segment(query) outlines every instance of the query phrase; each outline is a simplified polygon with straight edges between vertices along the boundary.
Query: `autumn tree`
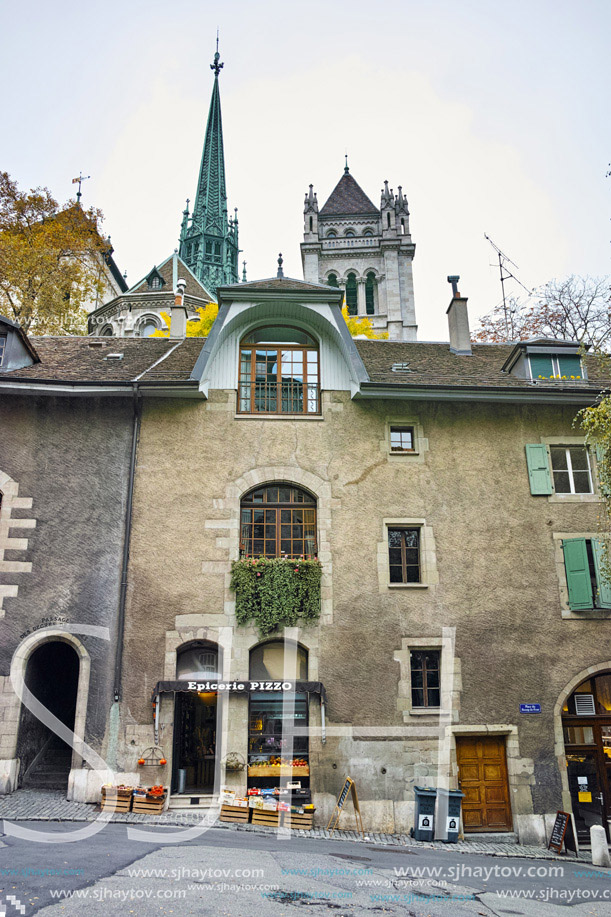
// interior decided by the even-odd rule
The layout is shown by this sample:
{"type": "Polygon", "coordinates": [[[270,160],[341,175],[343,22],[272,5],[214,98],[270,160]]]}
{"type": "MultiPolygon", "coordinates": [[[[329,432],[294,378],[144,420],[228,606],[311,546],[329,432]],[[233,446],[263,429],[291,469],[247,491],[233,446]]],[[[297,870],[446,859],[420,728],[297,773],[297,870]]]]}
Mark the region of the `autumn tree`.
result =
{"type": "Polygon", "coordinates": [[[496,343],[542,337],[570,340],[590,345],[597,350],[608,350],[611,345],[611,278],[595,278],[571,276],[563,280],[553,280],[535,292],[525,301],[510,299],[505,309],[502,303],[482,318],[473,336],[476,341],[496,343]]]}
{"type": "Polygon", "coordinates": [[[363,336],[372,339],[388,339],[388,332],[383,332],[377,333],[374,329],[371,320],[367,317],[360,317],[348,314],[347,306],[345,304],[342,309],[342,313],[351,336],[363,336]]]}
{"type": "Polygon", "coordinates": [[[0,313],[18,322],[25,331],[35,334],[86,334],[87,315],[84,306],[95,302],[105,289],[105,261],[109,253],[109,243],[100,234],[101,212],[93,208],[85,211],[73,201],[59,205],[47,188],[37,188],[24,193],[6,172],[0,172],[0,313]]]}
{"type": "MultiPolygon", "coordinates": [[[[199,321],[191,320],[187,321],[187,337],[207,337],[218,313],[218,304],[211,302],[204,307],[198,307],[196,310],[200,317],[199,321]]],[[[166,312],[160,312],[161,315],[166,325],[166,329],[154,331],[149,337],[169,337],[171,326],[171,316],[166,312]]]]}

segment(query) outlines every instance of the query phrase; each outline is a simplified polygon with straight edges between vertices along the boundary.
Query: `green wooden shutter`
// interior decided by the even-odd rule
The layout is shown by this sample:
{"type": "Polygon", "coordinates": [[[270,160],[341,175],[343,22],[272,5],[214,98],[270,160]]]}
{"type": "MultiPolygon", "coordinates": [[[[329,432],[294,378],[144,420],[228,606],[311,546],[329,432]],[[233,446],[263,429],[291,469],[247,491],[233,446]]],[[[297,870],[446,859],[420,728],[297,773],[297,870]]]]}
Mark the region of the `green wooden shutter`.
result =
{"type": "Polygon", "coordinates": [[[604,459],[605,455],[605,446],[601,443],[596,443],[595,446],[596,457],[597,463],[601,463],[604,459]]]}
{"type": "Polygon", "coordinates": [[[532,378],[536,381],[540,375],[548,379],[553,373],[553,368],[551,356],[536,354],[529,355],[532,378]]]}
{"type": "Polygon", "coordinates": [[[566,355],[558,357],[559,366],[561,375],[565,375],[569,377],[572,375],[576,377],[579,376],[583,378],[580,355],[566,355]]]}
{"type": "Polygon", "coordinates": [[[552,495],[552,483],[547,450],[546,446],[541,444],[528,444],[525,446],[531,494],[536,495],[552,495]]]}
{"type": "Polygon", "coordinates": [[[572,610],[593,609],[593,600],[589,566],[585,539],[569,539],[563,541],[563,547],[566,575],[569,597],[569,605],[572,610]]]}
{"type": "Polygon", "coordinates": [[[605,550],[604,544],[598,540],[592,539],[592,547],[595,565],[598,591],[596,606],[603,608],[611,608],[611,583],[603,575],[603,558],[605,550]]]}

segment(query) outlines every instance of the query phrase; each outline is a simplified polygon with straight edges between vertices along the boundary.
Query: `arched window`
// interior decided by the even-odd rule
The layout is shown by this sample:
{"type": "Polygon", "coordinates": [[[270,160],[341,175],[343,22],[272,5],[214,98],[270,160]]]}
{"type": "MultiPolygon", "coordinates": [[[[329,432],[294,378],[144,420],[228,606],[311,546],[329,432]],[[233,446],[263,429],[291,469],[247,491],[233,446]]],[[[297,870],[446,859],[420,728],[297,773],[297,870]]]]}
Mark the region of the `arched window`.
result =
{"type": "Polygon", "coordinates": [[[388,212],[387,215],[387,227],[390,228],[391,228],[391,219],[390,212],[388,212]]]}
{"type": "Polygon", "coordinates": [[[176,676],[177,680],[208,679],[222,678],[222,667],[220,663],[218,646],[208,641],[196,641],[179,648],[177,655],[177,661],[176,676]]]}
{"type": "Polygon", "coordinates": [[[375,276],[373,272],[368,272],[366,276],[365,290],[366,310],[366,315],[371,315],[375,314],[375,276]]]}
{"type": "Polygon", "coordinates": [[[308,414],[319,414],[319,352],[317,342],[307,333],[299,329],[282,326],[269,326],[251,330],[242,340],[240,350],[239,390],[239,412],[277,414],[281,413],[308,414]]]}
{"type": "MultiPolygon", "coordinates": [[[[307,735],[294,735],[295,727],[308,727],[308,694],[300,691],[253,691],[249,694],[248,788],[269,787],[273,782],[280,783],[280,760],[293,766],[295,776],[299,776],[300,789],[297,798],[302,802],[309,801],[309,748],[307,735]],[[267,768],[277,766],[277,776],[271,777],[267,768]],[[266,769],[266,776],[258,774],[263,765],[266,769]],[[285,705],[284,701],[290,699],[290,705],[285,705]]],[[[308,681],[308,663],[307,652],[300,645],[286,641],[272,641],[255,647],[251,650],[249,677],[251,682],[285,682],[285,657],[289,666],[297,676],[296,681],[308,681]]]]}
{"type": "Polygon", "coordinates": [[[336,232],[333,230],[329,230],[326,237],[329,238],[336,238],[336,232]]]}
{"type": "Polygon", "coordinates": [[[313,219],[311,216],[309,219],[309,231],[312,232],[313,230],[313,219]]]}
{"type": "Polygon", "coordinates": [[[346,300],[347,310],[349,315],[358,315],[357,287],[356,276],[354,273],[349,273],[346,282],[346,300]]]}
{"type": "Polygon", "coordinates": [[[113,336],[113,329],[111,325],[107,325],[102,329],[101,334],[103,336],[113,336]]]}
{"type": "Polygon", "coordinates": [[[401,218],[401,234],[404,235],[405,233],[405,223],[404,218],[401,218]]]}
{"type": "Polygon", "coordinates": [[[316,499],[303,489],[286,483],[275,483],[254,489],[243,497],[241,503],[240,552],[242,556],[286,557],[317,556],[316,524],[316,499]]]}
{"type": "Polygon", "coordinates": [[[327,282],[329,286],[338,287],[338,279],[336,274],[332,273],[330,274],[329,274],[327,282]]]}
{"type": "Polygon", "coordinates": [[[371,229],[367,229],[363,232],[363,236],[367,237],[371,237],[373,236],[373,232],[371,229]]]}
{"type": "Polygon", "coordinates": [[[352,230],[350,229],[345,232],[345,236],[350,238],[355,237],[355,232],[352,230]]]}
{"type": "Polygon", "coordinates": [[[154,319],[148,316],[144,321],[142,321],[139,327],[139,337],[148,337],[152,334],[157,330],[157,325],[154,319]]]}
{"type": "Polygon", "coordinates": [[[148,288],[151,290],[158,290],[162,288],[162,278],[158,276],[154,276],[149,279],[148,288]]]}

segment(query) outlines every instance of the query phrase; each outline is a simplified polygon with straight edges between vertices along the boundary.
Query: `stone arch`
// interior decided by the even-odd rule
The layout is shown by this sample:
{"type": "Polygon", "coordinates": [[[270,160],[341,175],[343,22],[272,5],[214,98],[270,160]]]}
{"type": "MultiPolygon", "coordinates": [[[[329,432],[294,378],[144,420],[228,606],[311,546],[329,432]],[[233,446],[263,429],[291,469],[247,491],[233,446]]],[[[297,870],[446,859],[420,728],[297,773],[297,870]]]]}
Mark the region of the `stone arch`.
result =
{"type": "MultiPolygon", "coordinates": [[[[39,630],[24,638],[15,651],[11,664],[11,683],[24,684],[28,662],[35,651],[44,644],[54,642],[62,642],[68,644],[77,653],[79,668],[77,685],[76,704],[73,730],[78,744],[78,739],[85,740],[85,731],[91,669],[91,659],[88,652],[82,642],[74,635],[62,629],[52,627],[39,630]]],[[[77,749],[73,748],[72,759],[72,769],[80,767],[82,763],[82,758],[77,749]]],[[[14,744],[16,750],[19,724],[19,720],[15,723],[14,744]]]]}

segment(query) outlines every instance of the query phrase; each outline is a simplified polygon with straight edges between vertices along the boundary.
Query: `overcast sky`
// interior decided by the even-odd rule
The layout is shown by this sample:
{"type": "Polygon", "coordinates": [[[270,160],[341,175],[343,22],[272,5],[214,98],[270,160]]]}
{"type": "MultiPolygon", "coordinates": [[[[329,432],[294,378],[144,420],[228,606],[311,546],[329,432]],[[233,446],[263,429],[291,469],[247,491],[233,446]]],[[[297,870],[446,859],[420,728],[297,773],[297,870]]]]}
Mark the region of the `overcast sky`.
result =
{"type": "Polygon", "coordinates": [[[176,246],[185,197],[193,199],[213,78],[211,69],[217,25],[220,29],[221,91],[229,207],[239,207],[240,241],[250,280],[275,274],[277,254],[282,250],[287,275],[301,278],[302,198],[312,182],[321,205],[341,176],[346,149],[353,176],[377,205],[383,180],[407,193],[416,252],[414,271],[419,339],[447,339],[448,274],[461,274],[460,293],[468,296],[472,323],[500,300],[499,268],[485,232],[518,264],[520,280],[529,288],[571,274],[611,274],[611,180],[604,177],[611,159],[611,120],[609,112],[611,5],[607,0],[321,0],[283,2],[108,0],[103,4],[34,0],[22,4],[2,3],[4,40],[0,68],[4,88],[0,166],[25,187],[47,185],[61,201],[75,193],[70,180],[82,170],[93,177],[84,185],[84,204],[102,208],[117,262],[132,284],[176,246]]]}

